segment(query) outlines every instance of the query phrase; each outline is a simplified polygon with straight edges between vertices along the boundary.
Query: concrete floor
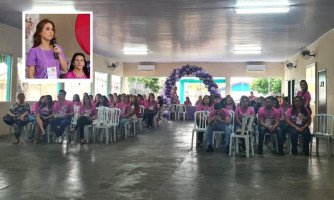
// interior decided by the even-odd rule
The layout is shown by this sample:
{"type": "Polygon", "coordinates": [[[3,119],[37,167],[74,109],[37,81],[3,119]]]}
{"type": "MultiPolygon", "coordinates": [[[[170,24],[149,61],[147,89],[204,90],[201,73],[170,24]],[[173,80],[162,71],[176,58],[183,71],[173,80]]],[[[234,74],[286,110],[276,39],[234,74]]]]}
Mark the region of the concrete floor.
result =
{"type": "Polygon", "coordinates": [[[114,199],[141,199],[145,200],[156,199],[190,200],[221,199],[304,199],[334,199],[334,160],[325,155],[308,157],[287,155],[283,157],[277,156],[270,151],[265,151],[264,155],[247,158],[243,155],[229,157],[217,150],[213,153],[206,153],[204,149],[189,151],[190,147],[192,123],[188,122],[170,122],[163,128],[148,130],[141,135],[111,144],[66,145],[52,144],[35,144],[27,143],[16,145],[8,143],[4,137],[0,143],[0,199],[12,200],[29,199],[35,200],[44,199],[114,199]]]}

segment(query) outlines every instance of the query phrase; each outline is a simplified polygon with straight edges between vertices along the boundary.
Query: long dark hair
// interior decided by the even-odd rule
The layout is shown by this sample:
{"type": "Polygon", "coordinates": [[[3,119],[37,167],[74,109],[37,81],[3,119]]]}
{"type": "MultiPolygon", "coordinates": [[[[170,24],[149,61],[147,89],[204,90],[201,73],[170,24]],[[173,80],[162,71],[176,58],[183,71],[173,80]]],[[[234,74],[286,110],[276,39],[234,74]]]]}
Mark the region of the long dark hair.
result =
{"type": "Polygon", "coordinates": [[[297,99],[300,99],[302,103],[301,108],[302,114],[306,115],[307,117],[308,115],[308,113],[305,107],[304,102],[304,101],[301,96],[296,96],[293,98],[292,109],[292,114],[296,114],[297,115],[298,113],[296,105],[295,107],[295,102],[293,102],[297,99]]]}
{"type": "Polygon", "coordinates": [[[71,60],[71,62],[69,72],[73,71],[74,69],[74,62],[76,57],[78,56],[82,56],[84,60],[84,65],[83,70],[85,74],[89,79],[90,77],[90,73],[88,68],[86,58],[85,60],[85,55],[82,53],[78,52],[74,54],[71,60]]]}
{"type": "MultiPolygon", "coordinates": [[[[108,107],[108,100],[106,96],[102,96],[99,98],[103,98],[103,102],[102,106],[104,107],[108,107]]],[[[96,103],[96,107],[99,107],[101,104],[100,100],[96,103]]]]}
{"type": "Polygon", "coordinates": [[[209,99],[208,106],[211,106],[212,104],[212,102],[210,96],[206,95],[205,95],[202,100],[201,104],[204,106],[205,105],[204,100],[204,98],[208,98],[209,99]]]}
{"type": "Polygon", "coordinates": [[[41,38],[40,34],[42,31],[45,25],[48,23],[52,24],[53,28],[54,35],[52,36],[56,37],[55,36],[56,31],[54,23],[50,20],[48,19],[44,19],[42,20],[37,24],[35,34],[34,32],[33,39],[33,47],[36,47],[40,45],[41,43],[41,38]]]}
{"type": "Polygon", "coordinates": [[[307,80],[302,80],[301,79],[300,84],[304,83],[306,86],[305,90],[302,90],[302,96],[304,96],[304,95],[308,90],[308,85],[306,81],[307,80]]]}

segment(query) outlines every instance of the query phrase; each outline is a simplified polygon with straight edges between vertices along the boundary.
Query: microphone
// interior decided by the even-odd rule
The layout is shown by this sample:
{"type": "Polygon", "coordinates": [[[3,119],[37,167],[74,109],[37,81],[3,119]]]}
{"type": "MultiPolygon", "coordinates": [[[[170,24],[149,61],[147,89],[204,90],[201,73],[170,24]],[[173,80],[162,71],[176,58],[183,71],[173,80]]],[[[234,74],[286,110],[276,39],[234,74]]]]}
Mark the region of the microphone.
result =
{"type": "MultiPolygon", "coordinates": [[[[55,47],[57,43],[56,38],[52,38],[51,42],[53,49],[55,47]]],[[[54,57],[55,59],[59,59],[59,58],[58,54],[54,52],[54,57]]]]}

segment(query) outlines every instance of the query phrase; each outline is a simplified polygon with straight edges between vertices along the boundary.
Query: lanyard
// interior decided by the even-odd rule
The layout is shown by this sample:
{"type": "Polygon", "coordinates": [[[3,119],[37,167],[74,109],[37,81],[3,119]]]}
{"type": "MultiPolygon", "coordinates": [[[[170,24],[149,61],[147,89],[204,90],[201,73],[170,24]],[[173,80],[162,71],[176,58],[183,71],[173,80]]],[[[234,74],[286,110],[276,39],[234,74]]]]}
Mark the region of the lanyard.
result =
{"type": "MultiPolygon", "coordinates": [[[[44,78],[48,78],[47,71],[48,66],[49,68],[48,62],[46,58],[44,50],[41,48],[45,61],[47,65],[46,68],[44,76],[44,78]]],[[[54,66],[56,67],[56,61],[54,66]]]]}

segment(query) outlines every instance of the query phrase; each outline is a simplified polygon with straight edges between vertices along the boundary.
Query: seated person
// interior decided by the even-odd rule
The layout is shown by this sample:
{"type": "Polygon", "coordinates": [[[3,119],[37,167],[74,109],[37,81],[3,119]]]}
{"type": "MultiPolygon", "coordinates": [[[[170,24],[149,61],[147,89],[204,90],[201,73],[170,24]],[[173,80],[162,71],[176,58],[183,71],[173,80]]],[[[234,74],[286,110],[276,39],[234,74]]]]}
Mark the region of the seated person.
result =
{"type": "Polygon", "coordinates": [[[240,104],[235,110],[235,130],[241,129],[242,125],[242,118],[246,116],[255,115],[255,113],[254,108],[249,106],[249,98],[246,96],[242,96],[240,100],[240,104]]]}
{"type": "Polygon", "coordinates": [[[286,115],[286,121],[288,125],[288,131],[291,135],[291,141],[292,147],[291,152],[293,155],[297,155],[298,151],[297,147],[298,143],[298,136],[300,133],[303,137],[303,151],[304,155],[308,156],[309,154],[309,144],[311,140],[311,135],[309,127],[311,123],[312,120],[310,111],[305,107],[302,97],[298,96],[297,95],[294,99],[292,108],[289,108],[286,115]]]}
{"type": "MultiPolygon", "coordinates": [[[[206,111],[211,112],[213,109],[212,104],[210,100],[210,97],[207,95],[206,94],[203,98],[203,99],[199,105],[197,105],[196,110],[197,111],[206,111]]],[[[205,132],[197,132],[197,142],[196,147],[199,148],[203,140],[203,133],[205,132]]],[[[196,121],[197,125],[199,125],[199,121],[196,121]]]]}
{"type": "Polygon", "coordinates": [[[77,129],[79,128],[80,138],[80,142],[81,144],[85,144],[86,142],[84,139],[84,126],[87,125],[91,125],[93,122],[97,117],[97,113],[96,109],[91,100],[89,96],[88,95],[83,97],[83,105],[80,105],[79,109],[78,110],[78,117],[77,122],[74,128],[71,129],[71,132],[73,132],[77,129]]]}
{"type": "Polygon", "coordinates": [[[276,134],[277,138],[279,155],[284,155],[283,148],[283,143],[282,132],[279,126],[279,122],[281,118],[281,116],[279,110],[273,107],[273,101],[272,97],[266,97],[265,100],[265,106],[260,108],[258,112],[259,133],[259,135],[258,154],[262,154],[263,152],[263,142],[265,133],[268,132],[271,134],[276,134]]]}
{"type": "Polygon", "coordinates": [[[73,100],[72,103],[74,107],[78,107],[82,104],[80,98],[78,94],[74,94],[73,96],[73,100]]]}
{"type": "Polygon", "coordinates": [[[129,118],[131,117],[133,113],[131,109],[131,105],[130,105],[128,97],[127,98],[126,94],[122,94],[121,97],[121,102],[117,104],[117,108],[121,110],[120,117],[119,127],[121,131],[125,130],[125,125],[128,121],[129,123],[129,118]]]}
{"type": "Polygon", "coordinates": [[[35,137],[34,143],[37,143],[41,135],[45,135],[45,129],[49,123],[50,121],[54,116],[52,112],[52,104],[46,96],[42,96],[44,97],[40,100],[39,106],[35,114],[36,114],[37,130],[37,137],[35,137]]]}
{"type": "Polygon", "coordinates": [[[15,144],[20,144],[21,128],[29,123],[28,117],[29,111],[30,113],[30,108],[29,104],[25,102],[25,95],[22,93],[18,93],[17,98],[17,102],[13,105],[11,107],[8,114],[15,119],[13,126],[14,130],[15,139],[17,139],[12,143],[15,144]]]}
{"type": "Polygon", "coordinates": [[[54,103],[53,108],[54,118],[50,121],[51,128],[55,133],[57,140],[58,143],[62,143],[62,136],[65,129],[71,122],[71,117],[72,117],[74,113],[74,109],[72,103],[72,102],[65,100],[66,95],[66,91],[62,90],[59,90],[58,99],[58,101],[54,103]]]}
{"type": "Polygon", "coordinates": [[[230,125],[230,113],[228,110],[224,109],[220,103],[216,103],[214,106],[214,110],[210,113],[208,123],[209,124],[206,131],[207,137],[206,139],[207,143],[207,152],[213,152],[212,139],[213,135],[213,131],[225,131],[225,153],[228,153],[229,149],[229,145],[231,133],[232,131],[229,125],[230,125]]]}
{"type": "Polygon", "coordinates": [[[184,101],[184,105],[187,106],[192,106],[192,102],[190,101],[189,97],[186,97],[186,101],[184,101]]]}

